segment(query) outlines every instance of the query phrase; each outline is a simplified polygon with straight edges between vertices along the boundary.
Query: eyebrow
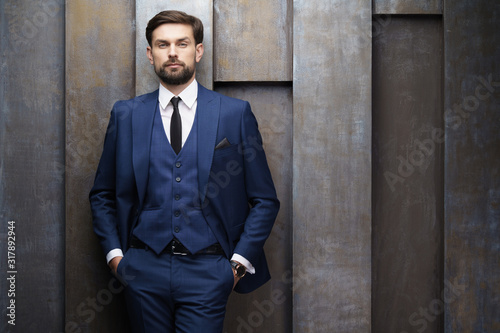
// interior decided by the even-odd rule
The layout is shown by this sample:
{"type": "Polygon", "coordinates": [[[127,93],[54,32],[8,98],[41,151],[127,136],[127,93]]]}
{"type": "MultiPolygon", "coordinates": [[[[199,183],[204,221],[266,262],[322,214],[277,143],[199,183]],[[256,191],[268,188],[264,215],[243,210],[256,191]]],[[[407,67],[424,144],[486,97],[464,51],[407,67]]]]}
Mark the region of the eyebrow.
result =
{"type": "MultiPolygon", "coordinates": [[[[187,42],[191,42],[190,38],[186,36],[186,37],[181,38],[176,40],[176,42],[183,42],[183,41],[187,42]]],[[[168,43],[168,41],[166,40],[161,39],[157,39],[155,42],[156,44],[161,43],[168,43]]]]}

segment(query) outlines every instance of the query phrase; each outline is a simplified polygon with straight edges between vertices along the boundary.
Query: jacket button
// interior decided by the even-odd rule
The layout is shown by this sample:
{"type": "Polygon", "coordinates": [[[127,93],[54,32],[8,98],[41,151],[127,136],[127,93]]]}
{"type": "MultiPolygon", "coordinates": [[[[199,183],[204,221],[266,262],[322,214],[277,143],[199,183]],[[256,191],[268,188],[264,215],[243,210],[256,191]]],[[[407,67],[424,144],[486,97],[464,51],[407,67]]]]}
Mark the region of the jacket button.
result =
{"type": "Polygon", "coordinates": [[[180,212],[178,211],[177,211],[174,213],[175,217],[179,217],[180,216],[180,212]]]}
{"type": "Polygon", "coordinates": [[[178,168],[180,168],[182,164],[180,163],[182,162],[176,162],[175,166],[178,168]]]}
{"type": "Polygon", "coordinates": [[[175,200],[178,201],[180,200],[180,195],[175,195],[175,200]]]}
{"type": "Polygon", "coordinates": [[[180,229],[179,227],[175,227],[175,230],[174,228],[175,233],[179,233],[180,229]]]}
{"type": "Polygon", "coordinates": [[[181,180],[181,178],[180,177],[176,177],[175,181],[176,179],[176,182],[180,182],[181,180]]]}

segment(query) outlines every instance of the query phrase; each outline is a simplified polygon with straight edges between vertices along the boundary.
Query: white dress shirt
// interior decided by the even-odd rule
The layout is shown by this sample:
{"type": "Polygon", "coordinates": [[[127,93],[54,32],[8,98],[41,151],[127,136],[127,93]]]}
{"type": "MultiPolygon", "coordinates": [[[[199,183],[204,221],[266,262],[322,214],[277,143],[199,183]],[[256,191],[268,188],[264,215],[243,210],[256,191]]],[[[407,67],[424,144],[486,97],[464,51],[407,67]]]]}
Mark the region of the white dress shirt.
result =
{"type": "MultiPolygon", "coordinates": [[[[191,84],[182,91],[178,96],[181,100],[178,105],[180,115],[182,123],[182,147],[187,139],[194,123],[197,107],[198,85],[197,81],[195,79],[191,84]]],[[[159,100],[160,112],[165,133],[170,143],[170,123],[173,110],[173,106],[170,100],[176,96],[161,84],[159,86],[159,100]]],[[[238,261],[246,267],[248,273],[253,274],[255,273],[255,269],[249,261],[241,255],[234,253],[231,260],[238,261]]],[[[108,263],[115,257],[124,255],[122,249],[113,249],[105,256],[108,263]]]]}
{"type": "MultiPolygon", "coordinates": [[[[182,147],[187,139],[191,130],[195,117],[197,106],[198,85],[195,79],[191,84],[182,91],[178,96],[181,100],[178,104],[179,112],[182,123],[182,147]]],[[[173,112],[173,106],[170,101],[175,95],[163,86],[160,83],[159,95],[160,112],[165,132],[170,143],[170,125],[173,112]]]]}

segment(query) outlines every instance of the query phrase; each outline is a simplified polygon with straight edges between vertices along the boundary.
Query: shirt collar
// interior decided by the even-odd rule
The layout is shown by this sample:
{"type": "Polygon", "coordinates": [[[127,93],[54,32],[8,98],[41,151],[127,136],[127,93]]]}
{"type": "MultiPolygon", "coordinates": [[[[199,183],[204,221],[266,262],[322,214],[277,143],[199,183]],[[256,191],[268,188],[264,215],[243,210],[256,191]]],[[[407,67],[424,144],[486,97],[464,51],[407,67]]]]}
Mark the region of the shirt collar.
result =
{"type": "MultiPolygon", "coordinates": [[[[190,109],[192,108],[194,104],[197,99],[198,89],[198,85],[196,79],[192,83],[181,92],[178,97],[180,97],[186,106],[190,109]]],[[[167,108],[166,107],[170,101],[175,95],[167,89],[160,83],[159,88],[159,102],[163,110],[167,108]]]]}

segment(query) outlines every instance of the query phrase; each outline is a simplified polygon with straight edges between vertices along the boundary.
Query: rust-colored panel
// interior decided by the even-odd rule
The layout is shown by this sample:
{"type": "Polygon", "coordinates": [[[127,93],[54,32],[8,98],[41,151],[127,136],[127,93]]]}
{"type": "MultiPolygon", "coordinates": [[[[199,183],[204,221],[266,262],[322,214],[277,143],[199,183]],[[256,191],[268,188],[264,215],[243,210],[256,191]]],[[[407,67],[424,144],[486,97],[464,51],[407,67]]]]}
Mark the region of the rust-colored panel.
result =
{"type": "Polygon", "coordinates": [[[427,332],[442,332],[443,308],[438,308],[441,297],[443,269],[443,159],[444,143],[442,81],[442,24],[440,16],[397,16],[392,18],[374,39],[373,46],[373,222],[372,269],[373,278],[372,297],[372,332],[411,332],[419,330],[427,332]]]}
{"type": "Polygon", "coordinates": [[[245,295],[233,293],[228,304],[224,332],[264,332],[285,333],[292,332],[292,250],[291,246],[292,230],[292,93],[292,87],[267,85],[238,85],[218,87],[216,90],[228,96],[248,100],[258,121],[268,161],[281,205],[279,214],[271,235],[266,244],[265,249],[271,272],[272,280],[256,291],[245,295]]]}
{"type": "Polygon", "coordinates": [[[64,1],[1,0],[0,5],[0,206],[0,332],[59,332],[63,329],[64,313],[64,1]]]}
{"type": "Polygon", "coordinates": [[[182,0],[157,1],[143,0],[136,0],[136,37],[136,94],[139,95],[158,89],[159,85],[158,78],[153,69],[146,55],[146,48],[148,45],[145,35],[145,31],[147,24],[152,17],[163,10],[180,10],[197,17],[202,21],[204,28],[204,54],[202,60],[197,64],[196,73],[196,78],[201,84],[210,89],[213,87],[213,49],[212,43],[213,25],[213,0],[192,0],[188,1],[182,0]]]}
{"type": "Polygon", "coordinates": [[[443,0],[428,0],[424,1],[420,0],[373,0],[373,8],[374,14],[443,14],[443,0]]]}
{"type": "Polygon", "coordinates": [[[116,301],[118,284],[112,284],[113,280],[105,261],[105,256],[92,229],[90,208],[88,196],[102,148],[103,139],[111,108],[116,100],[131,98],[134,94],[135,54],[134,1],[127,0],[107,2],[76,0],[67,2],[66,15],[66,281],[66,331],[77,332],[127,332],[123,318],[124,304],[116,301]]]}
{"type": "Polygon", "coordinates": [[[214,19],[215,31],[215,81],[292,81],[292,0],[254,0],[250,1],[216,0],[214,4],[215,15],[214,19]]]}
{"type": "Polygon", "coordinates": [[[445,34],[445,111],[444,115],[446,132],[445,165],[445,283],[449,283],[447,288],[448,298],[445,303],[445,332],[500,332],[500,173],[500,35],[497,30],[500,25],[500,7],[497,1],[480,0],[476,1],[453,0],[445,2],[444,28],[445,34]]]}
{"type": "Polygon", "coordinates": [[[371,324],[371,80],[371,36],[372,26],[371,1],[295,0],[294,12],[293,135],[293,216],[294,332],[331,332],[369,332],[371,324]]]}

